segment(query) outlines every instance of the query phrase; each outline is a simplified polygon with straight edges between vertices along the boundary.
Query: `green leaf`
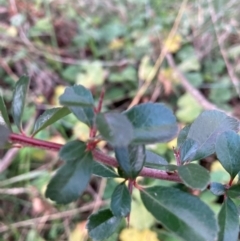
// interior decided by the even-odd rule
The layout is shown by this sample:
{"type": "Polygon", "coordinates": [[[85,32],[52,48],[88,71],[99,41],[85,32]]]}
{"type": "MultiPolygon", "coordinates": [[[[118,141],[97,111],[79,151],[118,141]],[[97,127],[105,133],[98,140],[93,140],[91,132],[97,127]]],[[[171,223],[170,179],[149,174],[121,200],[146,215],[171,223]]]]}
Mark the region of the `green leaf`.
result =
{"type": "Polygon", "coordinates": [[[233,178],[237,175],[240,170],[240,158],[239,160],[240,152],[240,147],[239,149],[240,143],[240,136],[236,133],[233,131],[226,131],[219,136],[216,143],[216,153],[219,160],[222,165],[226,171],[230,174],[231,178],[233,178]]]}
{"type": "Polygon", "coordinates": [[[169,141],[175,137],[177,133],[178,129],[176,119],[171,110],[162,104],[156,103],[145,103],[134,107],[124,112],[124,113],[128,118],[132,124],[134,128],[134,142],[137,143],[147,144],[161,142],[165,142],[169,141]]]}
{"type": "Polygon", "coordinates": [[[145,206],[150,213],[167,229],[172,232],[176,235],[184,240],[188,241],[192,240],[197,241],[209,241],[216,240],[218,232],[218,228],[217,221],[213,212],[210,208],[197,197],[184,192],[178,189],[170,187],[165,187],[157,186],[155,187],[151,187],[141,191],[141,197],[145,206]]]}
{"type": "Polygon", "coordinates": [[[72,106],[89,107],[93,107],[94,105],[94,100],[91,92],[83,86],[81,85],[74,85],[76,86],[68,87],[66,88],[64,92],[59,98],[60,104],[64,105],[70,107],[68,106],[74,107],[72,106]]]}
{"type": "Polygon", "coordinates": [[[8,127],[9,130],[13,130],[11,128],[11,126],[9,118],[8,113],[4,100],[2,96],[2,94],[0,91],[0,114],[2,117],[5,123],[8,127]]]}
{"type": "Polygon", "coordinates": [[[12,108],[12,114],[14,122],[20,131],[22,128],[22,124],[21,122],[25,104],[26,97],[29,85],[29,77],[25,76],[23,76],[17,81],[13,95],[12,108]]]}
{"type": "Polygon", "coordinates": [[[155,168],[165,166],[169,164],[163,157],[151,151],[147,150],[146,151],[146,158],[144,166],[152,168],[155,168]]]}
{"type": "Polygon", "coordinates": [[[164,170],[169,172],[177,170],[178,167],[175,165],[169,164],[164,158],[153,152],[148,150],[146,150],[146,158],[144,166],[151,168],[157,169],[164,170]]]}
{"type": "Polygon", "coordinates": [[[11,133],[7,126],[4,124],[3,125],[0,121],[0,148],[3,148],[7,142],[9,138],[10,133],[11,133]]]}
{"type": "Polygon", "coordinates": [[[123,182],[116,187],[112,195],[111,200],[111,209],[114,216],[119,217],[125,217],[130,213],[131,207],[131,196],[125,184],[125,182],[123,182]]]}
{"type": "Polygon", "coordinates": [[[239,198],[240,196],[240,185],[238,184],[236,185],[234,185],[229,188],[226,193],[227,195],[228,196],[232,198],[239,198]]]}
{"type": "MultiPolygon", "coordinates": [[[[237,131],[239,127],[239,121],[232,117],[228,116],[224,113],[220,111],[212,110],[208,110],[210,111],[205,111],[192,123],[187,135],[185,142],[189,141],[190,138],[199,144],[194,156],[191,152],[190,160],[188,157],[188,161],[197,160],[207,157],[215,152],[215,145],[217,137],[222,133],[228,130],[233,130],[237,131]]],[[[182,145],[180,148],[180,152],[181,154],[182,145]]],[[[191,151],[194,150],[190,148],[191,151]]]]}
{"type": "Polygon", "coordinates": [[[91,152],[86,152],[82,154],[82,158],[75,160],[70,160],[58,170],[54,177],[51,180],[47,187],[46,193],[46,197],[51,199],[56,202],[62,204],[66,204],[71,202],[77,199],[82,193],[86,188],[90,179],[92,173],[92,169],[93,159],[91,152]]]}
{"type": "Polygon", "coordinates": [[[190,163],[191,164],[183,165],[178,167],[178,172],[180,177],[186,186],[187,186],[194,189],[203,190],[206,188],[210,181],[210,175],[209,173],[206,169],[199,165],[190,163]]]}
{"type": "Polygon", "coordinates": [[[124,115],[117,113],[105,113],[103,114],[101,113],[97,115],[96,120],[96,126],[98,130],[103,137],[105,139],[111,144],[114,146],[127,146],[132,141],[133,137],[133,129],[132,125],[128,119],[124,115]]]}
{"type": "Polygon", "coordinates": [[[93,123],[95,116],[95,115],[94,111],[92,107],[82,107],[70,106],[68,107],[71,111],[78,119],[79,120],[84,123],[90,127],[94,126],[93,125],[93,123]]]}
{"type": "Polygon", "coordinates": [[[210,185],[210,190],[213,194],[218,196],[226,194],[225,193],[226,189],[224,185],[220,183],[214,182],[213,181],[210,185]]]}
{"type": "Polygon", "coordinates": [[[132,146],[124,147],[117,147],[114,149],[116,158],[121,168],[126,176],[133,179],[137,177],[139,173],[142,169],[143,168],[146,156],[145,151],[145,146],[141,145],[130,145],[132,146]]]}
{"type": "Polygon", "coordinates": [[[190,138],[186,139],[184,143],[181,145],[180,152],[180,159],[182,163],[185,162],[187,162],[193,159],[199,147],[199,143],[196,141],[190,138]]]}
{"type": "Polygon", "coordinates": [[[179,147],[184,143],[187,138],[188,133],[190,129],[191,125],[186,125],[180,132],[177,139],[177,146],[179,147]]]}
{"type": "Polygon", "coordinates": [[[119,176],[114,170],[112,167],[109,167],[103,164],[96,161],[95,161],[93,165],[93,174],[97,176],[108,178],[112,178],[119,177],[119,176]]]}
{"type": "Polygon", "coordinates": [[[60,160],[61,159],[65,161],[69,161],[82,159],[81,158],[84,154],[85,156],[86,147],[86,143],[83,142],[79,140],[68,141],[60,150],[59,153],[60,160]]]}
{"type": "Polygon", "coordinates": [[[233,201],[229,198],[226,198],[218,216],[218,221],[220,229],[219,235],[218,237],[218,241],[236,241],[238,240],[239,224],[239,213],[237,208],[233,201]]]}
{"type": "Polygon", "coordinates": [[[97,213],[93,214],[88,218],[87,227],[89,234],[90,237],[95,241],[101,241],[111,236],[115,231],[120,224],[122,219],[121,217],[117,217],[113,215],[111,211],[108,209],[104,210],[101,210],[97,213]]]}
{"type": "Polygon", "coordinates": [[[54,108],[46,110],[36,121],[34,127],[33,131],[33,135],[37,134],[40,131],[50,125],[62,118],[71,113],[67,107],[60,107],[58,108],[54,108]]]}

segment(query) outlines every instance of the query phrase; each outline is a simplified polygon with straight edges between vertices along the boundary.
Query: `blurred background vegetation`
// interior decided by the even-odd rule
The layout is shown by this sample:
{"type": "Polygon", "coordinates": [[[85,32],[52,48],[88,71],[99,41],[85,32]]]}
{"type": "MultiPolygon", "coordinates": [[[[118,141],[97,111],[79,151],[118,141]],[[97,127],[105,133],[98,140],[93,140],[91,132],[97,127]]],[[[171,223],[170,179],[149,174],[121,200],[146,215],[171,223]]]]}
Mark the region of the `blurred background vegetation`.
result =
{"type": "MultiPolygon", "coordinates": [[[[97,101],[103,87],[106,91],[103,111],[112,110],[122,111],[130,106],[149,101],[166,103],[174,112],[181,127],[193,121],[204,109],[219,108],[240,117],[239,85],[240,63],[240,6],[237,0],[113,0],[0,0],[0,88],[7,105],[10,109],[14,85],[21,75],[28,74],[32,80],[24,116],[24,127],[26,132],[30,131],[36,118],[45,110],[58,105],[58,98],[63,92],[66,85],[81,84],[91,89],[97,101]]],[[[38,241],[63,240],[75,241],[88,240],[85,225],[88,215],[107,204],[113,189],[120,180],[103,180],[94,176],[84,195],[75,203],[65,206],[55,204],[44,198],[44,191],[49,180],[55,169],[61,164],[56,153],[32,148],[2,150],[0,154],[0,240],[34,240],[38,241]]],[[[150,240],[178,241],[178,239],[168,234],[147,212],[142,205],[138,193],[134,191],[130,229],[119,228],[119,234],[115,234],[109,240],[133,241],[150,240]]],[[[70,115],[38,134],[36,138],[62,143],[75,138],[86,140],[88,133],[87,127],[77,121],[75,117],[70,115]]],[[[202,165],[211,170],[212,180],[222,182],[228,180],[228,175],[221,169],[214,156],[202,161],[202,165]]],[[[164,156],[170,162],[174,161],[172,147],[176,145],[176,140],[166,144],[151,145],[149,148],[164,156]]],[[[200,195],[217,213],[220,201],[207,190],[200,195]]],[[[146,184],[177,185],[157,180],[138,180],[146,184]]]]}

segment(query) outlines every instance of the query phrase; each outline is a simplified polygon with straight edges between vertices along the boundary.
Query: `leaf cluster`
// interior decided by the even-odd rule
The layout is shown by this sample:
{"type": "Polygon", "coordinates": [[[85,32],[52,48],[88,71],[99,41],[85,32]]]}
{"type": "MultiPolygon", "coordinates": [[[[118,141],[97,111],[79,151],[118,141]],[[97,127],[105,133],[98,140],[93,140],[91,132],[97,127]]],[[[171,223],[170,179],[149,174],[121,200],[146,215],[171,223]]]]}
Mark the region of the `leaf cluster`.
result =
{"type": "MultiPolygon", "coordinates": [[[[45,128],[71,113],[77,117],[79,121],[88,125],[90,129],[90,137],[88,141],[73,140],[66,143],[59,151],[59,158],[65,162],[57,171],[47,186],[46,197],[60,204],[66,204],[77,200],[86,188],[93,174],[105,178],[122,177],[123,181],[116,187],[112,194],[110,208],[101,210],[91,215],[88,220],[87,226],[89,234],[94,240],[104,240],[115,232],[123,219],[129,218],[131,210],[132,195],[132,189],[137,188],[140,192],[142,201],[147,210],[167,229],[183,240],[207,241],[212,240],[237,240],[239,223],[238,216],[238,210],[234,202],[240,195],[240,188],[238,184],[232,185],[234,179],[240,171],[239,147],[240,143],[238,120],[223,113],[215,110],[202,112],[191,125],[184,127],[179,133],[176,118],[171,110],[162,103],[143,103],[121,113],[113,112],[100,113],[94,105],[95,101],[90,91],[81,85],[75,85],[66,89],[59,99],[62,107],[47,110],[36,120],[32,133],[32,137],[45,128]],[[180,181],[186,186],[188,191],[175,187],[154,186],[150,187],[142,187],[136,182],[136,178],[141,175],[142,170],[161,171],[157,178],[161,179],[161,173],[168,175],[178,175],[180,181]],[[230,175],[229,184],[211,183],[209,171],[193,161],[198,161],[215,153],[223,167],[230,175]],[[174,151],[176,159],[176,164],[171,164],[161,156],[146,149],[148,144],[167,142],[173,139],[178,133],[177,147],[174,151]],[[209,187],[214,195],[224,195],[224,201],[217,217],[211,209],[198,197],[191,194],[191,190],[203,191],[209,187]],[[113,149],[118,167],[118,172],[93,155],[98,142],[106,140],[113,149]]],[[[22,76],[18,81],[15,88],[12,104],[12,115],[15,124],[22,133],[22,118],[30,79],[26,76],[22,76]]],[[[7,111],[2,96],[0,100],[1,119],[0,126],[2,146],[11,139],[12,130],[7,111]]]]}

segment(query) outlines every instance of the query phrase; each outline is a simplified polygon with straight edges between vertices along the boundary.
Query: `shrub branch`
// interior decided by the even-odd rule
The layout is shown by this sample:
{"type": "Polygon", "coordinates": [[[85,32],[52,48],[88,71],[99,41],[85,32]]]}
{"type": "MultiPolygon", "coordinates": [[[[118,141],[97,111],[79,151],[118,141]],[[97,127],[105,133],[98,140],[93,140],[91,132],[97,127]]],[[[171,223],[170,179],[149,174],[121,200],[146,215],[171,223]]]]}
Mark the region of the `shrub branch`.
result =
{"type": "MultiPolygon", "coordinates": [[[[15,133],[11,133],[9,137],[9,140],[13,143],[21,144],[23,146],[27,146],[39,148],[47,150],[59,151],[63,145],[51,142],[38,139],[30,137],[15,133]]],[[[148,168],[144,167],[140,173],[139,176],[148,177],[158,179],[171,181],[178,182],[182,182],[177,173],[169,173],[165,171],[148,168]]],[[[109,156],[96,149],[92,151],[94,158],[98,161],[104,164],[115,167],[118,167],[118,164],[115,158],[109,156]]]]}

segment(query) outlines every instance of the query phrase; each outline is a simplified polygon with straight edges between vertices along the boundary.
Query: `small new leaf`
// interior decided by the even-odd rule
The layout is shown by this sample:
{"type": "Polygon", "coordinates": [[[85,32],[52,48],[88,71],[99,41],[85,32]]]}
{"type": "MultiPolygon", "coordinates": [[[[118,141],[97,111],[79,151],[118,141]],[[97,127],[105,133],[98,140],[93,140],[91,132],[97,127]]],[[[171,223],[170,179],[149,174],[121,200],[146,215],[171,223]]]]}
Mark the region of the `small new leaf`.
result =
{"type": "Polygon", "coordinates": [[[13,93],[12,110],[12,114],[14,122],[20,131],[21,129],[22,131],[22,124],[21,122],[25,104],[26,98],[27,93],[29,85],[29,77],[25,76],[22,76],[17,82],[15,86],[15,89],[13,93]]]}
{"type": "Polygon", "coordinates": [[[237,208],[233,201],[229,198],[226,198],[218,216],[218,222],[220,229],[220,231],[218,237],[218,241],[236,241],[238,240],[239,226],[239,217],[238,213],[239,213],[237,208]]]}
{"type": "Polygon", "coordinates": [[[209,207],[198,198],[182,191],[178,189],[170,187],[164,187],[156,186],[154,187],[147,188],[141,191],[141,197],[144,204],[148,211],[167,229],[182,239],[188,241],[192,240],[197,241],[209,241],[216,240],[218,232],[218,228],[217,221],[213,212],[209,207]]]}
{"type": "Polygon", "coordinates": [[[210,181],[210,175],[209,173],[206,169],[199,165],[190,163],[190,164],[185,165],[181,166],[178,167],[178,172],[180,177],[186,186],[187,186],[193,189],[203,190],[206,188],[210,181]]]}
{"type": "Polygon", "coordinates": [[[240,145],[240,136],[236,133],[233,131],[226,131],[219,136],[216,143],[216,153],[218,158],[220,162],[224,168],[230,175],[232,179],[239,173],[240,169],[240,158],[239,160],[240,152],[240,148],[238,148],[240,145]]]}
{"type": "Polygon", "coordinates": [[[171,110],[164,105],[157,103],[144,103],[134,107],[124,112],[124,113],[133,125],[134,129],[134,142],[140,144],[147,144],[161,142],[165,142],[169,141],[175,137],[177,133],[178,129],[176,119],[171,110]]]}
{"type": "Polygon", "coordinates": [[[37,134],[40,131],[50,125],[54,123],[60,119],[71,113],[67,107],[60,107],[58,108],[54,108],[46,110],[36,121],[34,127],[33,132],[33,136],[37,134]]]}
{"type": "Polygon", "coordinates": [[[214,182],[213,181],[210,185],[210,190],[213,194],[218,196],[226,194],[225,193],[226,189],[224,185],[220,183],[214,182]]]}
{"type": "Polygon", "coordinates": [[[144,165],[146,157],[145,148],[145,146],[141,145],[131,145],[127,147],[117,147],[113,150],[115,150],[115,155],[120,167],[124,173],[124,176],[129,177],[127,178],[135,179],[138,175],[142,169],[144,165]]]}
{"type": "Polygon", "coordinates": [[[116,187],[112,195],[111,200],[111,209],[113,213],[116,217],[125,217],[130,213],[131,207],[131,196],[125,184],[125,182],[123,182],[116,187]]]}
{"type": "Polygon", "coordinates": [[[128,119],[127,118],[127,117],[119,113],[105,113],[103,114],[101,113],[97,115],[96,120],[96,126],[98,130],[105,140],[107,140],[111,145],[116,146],[127,146],[132,141],[133,137],[133,129],[132,125],[128,119]]]}
{"type": "Polygon", "coordinates": [[[108,238],[109,237],[116,231],[120,223],[121,223],[122,217],[117,217],[112,214],[111,210],[107,209],[103,210],[101,210],[97,213],[93,214],[88,218],[87,227],[89,234],[90,237],[95,241],[101,241],[108,238]]]}

